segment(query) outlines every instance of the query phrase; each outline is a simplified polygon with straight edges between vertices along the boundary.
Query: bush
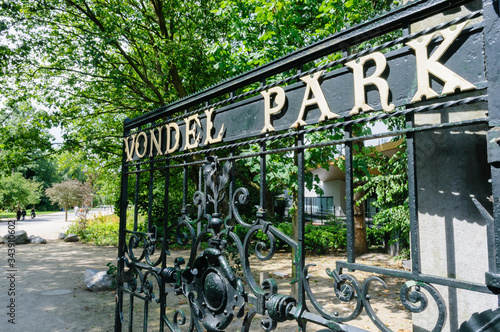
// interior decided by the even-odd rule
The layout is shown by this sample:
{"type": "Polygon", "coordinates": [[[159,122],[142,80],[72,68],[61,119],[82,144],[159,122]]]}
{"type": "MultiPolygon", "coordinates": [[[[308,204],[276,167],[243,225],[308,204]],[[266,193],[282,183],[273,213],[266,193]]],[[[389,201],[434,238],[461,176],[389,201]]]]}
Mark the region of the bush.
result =
{"type": "Polygon", "coordinates": [[[107,215],[105,216],[99,215],[91,219],[79,219],[68,227],[68,233],[77,234],[83,243],[84,242],[93,243],[97,245],[101,245],[118,246],[119,228],[119,218],[114,215],[107,215]]]}
{"type": "MultiPolygon", "coordinates": [[[[305,225],[305,246],[306,250],[312,251],[316,254],[321,254],[336,249],[345,249],[346,245],[346,228],[345,223],[336,220],[328,222],[326,225],[305,225]]],[[[293,227],[292,223],[279,223],[274,226],[285,235],[292,237],[293,227]]],[[[283,240],[276,236],[276,250],[281,251],[283,250],[288,251],[292,248],[283,240]]],[[[269,249],[269,238],[266,234],[259,232],[254,235],[254,242],[258,241],[266,244],[269,249]]],[[[240,225],[236,225],[234,231],[243,242],[248,230],[248,229],[240,225]]],[[[254,245],[249,249],[254,251],[254,245]]]]}

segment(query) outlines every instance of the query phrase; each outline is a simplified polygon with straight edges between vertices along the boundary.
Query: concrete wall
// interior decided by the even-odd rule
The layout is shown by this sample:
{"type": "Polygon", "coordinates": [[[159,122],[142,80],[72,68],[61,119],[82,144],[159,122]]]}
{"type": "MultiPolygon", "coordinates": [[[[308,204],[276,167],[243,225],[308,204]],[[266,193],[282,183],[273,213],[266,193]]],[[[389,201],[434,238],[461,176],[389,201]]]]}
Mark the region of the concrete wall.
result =
{"type": "MultiPolygon", "coordinates": [[[[489,166],[487,162],[486,137],[487,125],[474,125],[445,130],[417,133],[416,138],[416,171],[418,198],[419,240],[422,273],[480,283],[485,282],[485,273],[488,269],[488,256],[485,220],[480,215],[471,198],[475,197],[484,206],[491,211],[491,205],[488,200],[491,193],[489,166]]],[[[447,317],[444,331],[456,331],[462,322],[468,320],[473,313],[498,307],[498,298],[495,296],[440,286],[436,286],[447,306],[447,317]]],[[[486,117],[486,104],[452,108],[430,113],[416,114],[415,121],[417,126],[452,122],[486,117]]],[[[411,26],[411,33],[444,22],[481,8],[481,0],[455,11],[442,14],[411,26]]],[[[431,331],[436,321],[437,311],[435,303],[429,295],[429,308],[422,313],[413,315],[414,331],[431,331]]]]}

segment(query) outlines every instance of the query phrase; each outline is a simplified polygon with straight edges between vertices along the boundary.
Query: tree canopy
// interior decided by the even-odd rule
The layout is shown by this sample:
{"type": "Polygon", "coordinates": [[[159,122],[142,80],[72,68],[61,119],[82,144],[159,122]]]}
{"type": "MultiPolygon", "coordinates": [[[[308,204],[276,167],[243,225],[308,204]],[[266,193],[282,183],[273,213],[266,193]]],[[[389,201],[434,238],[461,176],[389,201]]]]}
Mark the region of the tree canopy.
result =
{"type": "MultiPolygon", "coordinates": [[[[13,0],[0,5],[0,92],[5,98],[0,105],[2,114],[20,114],[19,119],[35,116],[25,136],[10,135],[21,138],[15,143],[21,148],[11,149],[4,145],[0,152],[8,157],[0,160],[2,172],[27,162],[27,158],[41,157],[54,152],[46,128],[56,125],[62,127],[64,143],[60,150],[67,151],[61,158],[63,164],[71,165],[72,158],[85,165],[82,169],[85,176],[93,174],[94,182],[111,193],[118,191],[116,177],[108,174],[118,174],[123,120],[128,117],[133,118],[216,83],[278,58],[388,9],[396,1],[348,0],[295,1],[291,0],[264,1],[260,0],[200,0],[196,1],[164,0],[95,1],[83,0],[13,0]]],[[[271,190],[296,186],[289,165],[270,158],[269,163],[274,165],[268,179],[271,190]]],[[[335,152],[318,150],[307,154],[306,159],[325,165],[335,152]]],[[[68,170],[74,177],[83,180],[82,175],[75,170],[68,170]]],[[[14,123],[9,126],[11,133],[20,126],[14,123]]],[[[325,137],[312,137],[306,139],[322,141],[325,137]]],[[[293,164],[293,155],[283,156],[293,164]]],[[[312,185],[312,177],[307,176],[308,187],[312,185]]],[[[329,58],[336,58],[341,54],[333,54],[329,58]]]]}
{"type": "Polygon", "coordinates": [[[67,220],[67,215],[68,209],[76,205],[80,204],[81,206],[84,201],[86,189],[83,184],[76,180],[68,180],[54,185],[50,188],[46,189],[45,192],[52,202],[64,208],[65,212],[65,220],[67,220]]]}
{"type": "Polygon", "coordinates": [[[24,178],[21,173],[15,173],[10,176],[0,176],[0,208],[4,209],[7,208],[14,210],[17,208],[26,208],[30,205],[34,205],[40,203],[41,191],[41,183],[40,183],[24,178]]]}

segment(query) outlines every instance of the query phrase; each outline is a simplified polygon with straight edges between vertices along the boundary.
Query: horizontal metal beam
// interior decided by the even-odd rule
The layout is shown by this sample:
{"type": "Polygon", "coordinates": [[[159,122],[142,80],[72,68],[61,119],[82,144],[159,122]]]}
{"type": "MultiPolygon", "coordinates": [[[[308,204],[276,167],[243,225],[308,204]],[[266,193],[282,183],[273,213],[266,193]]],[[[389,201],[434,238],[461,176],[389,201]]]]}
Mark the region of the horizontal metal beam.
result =
{"type": "Polygon", "coordinates": [[[438,276],[422,274],[417,274],[407,271],[393,269],[353,263],[349,263],[344,261],[336,261],[337,270],[346,269],[357,271],[355,270],[379,274],[385,276],[389,276],[401,278],[433,284],[441,285],[489,294],[492,294],[491,290],[486,285],[482,284],[438,276]]]}

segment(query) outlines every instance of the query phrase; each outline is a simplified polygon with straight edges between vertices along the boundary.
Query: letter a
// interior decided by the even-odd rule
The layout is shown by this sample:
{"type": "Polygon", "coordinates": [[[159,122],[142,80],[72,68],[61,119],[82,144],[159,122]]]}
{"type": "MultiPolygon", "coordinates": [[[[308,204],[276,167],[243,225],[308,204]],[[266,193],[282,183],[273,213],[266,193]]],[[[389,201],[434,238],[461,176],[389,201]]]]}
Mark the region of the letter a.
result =
{"type": "Polygon", "coordinates": [[[307,84],[305,91],[303,100],[301,108],[299,114],[298,119],[289,127],[292,128],[299,126],[303,126],[307,124],[303,119],[306,107],[312,105],[317,104],[321,112],[321,116],[318,121],[323,121],[328,119],[332,119],[338,117],[338,115],[332,112],[331,112],[321,88],[318,79],[323,74],[323,70],[315,73],[312,77],[308,76],[301,77],[300,79],[307,84]],[[308,99],[311,92],[314,96],[314,98],[308,99]]]}
{"type": "Polygon", "coordinates": [[[430,81],[429,74],[433,75],[443,82],[444,86],[441,95],[449,94],[458,89],[461,91],[473,90],[477,87],[446,67],[438,61],[444,54],[462,31],[468,22],[464,22],[456,26],[441,30],[431,34],[425,35],[416,40],[415,39],[406,44],[415,50],[417,71],[418,89],[411,102],[420,102],[424,96],[427,100],[439,96],[430,86],[430,81]],[[441,34],[443,40],[441,44],[433,53],[429,58],[428,55],[428,46],[436,35],[441,34]]]}

